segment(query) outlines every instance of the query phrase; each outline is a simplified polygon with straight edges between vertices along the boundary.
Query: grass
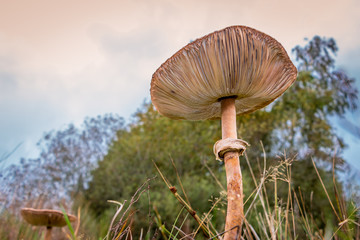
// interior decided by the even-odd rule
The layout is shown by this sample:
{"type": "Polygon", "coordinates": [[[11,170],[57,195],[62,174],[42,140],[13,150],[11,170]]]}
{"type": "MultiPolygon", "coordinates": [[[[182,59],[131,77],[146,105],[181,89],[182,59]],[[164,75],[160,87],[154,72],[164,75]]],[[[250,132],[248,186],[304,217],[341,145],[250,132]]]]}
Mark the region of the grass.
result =
{"type": "MultiPolygon", "coordinates": [[[[239,235],[238,239],[315,239],[360,239],[359,209],[351,201],[347,201],[338,188],[336,180],[335,169],[335,161],[333,161],[332,176],[333,180],[334,196],[331,198],[313,159],[312,161],[313,167],[319,181],[335,216],[337,225],[331,226],[331,222],[325,229],[321,229],[314,220],[313,214],[307,207],[305,201],[305,197],[300,187],[296,190],[292,185],[292,165],[295,159],[287,158],[285,154],[280,160],[277,165],[266,168],[266,154],[264,153],[263,167],[261,176],[258,181],[255,175],[252,166],[246,155],[245,158],[248,165],[255,188],[245,202],[246,213],[245,214],[246,219],[242,226],[237,227],[244,230],[239,235]],[[278,187],[280,182],[287,185],[287,199],[278,199],[278,187]],[[271,200],[265,186],[272,183],[274,191],[274,196],[271,200]],[[332,203],[335,197],[336,203],[332,203]]],[[[208,213],[207,212],[201,220],[197,215],[195,210],[190,207],[190,203],[185,201],[179,194],[174,186],[170,184],[161,172],[159,168],[155,165],[161,177],[178,202],[183,206],[200,226],[191,233],[186,235],[187,239],[196,239],[201,228],[204,236],[208,239],[221,239],[224,233],[216,230],[212,225],[210,216],[212,211],[220,200],[215,202],[208,213]]],[[[174,236],[172,231],[168,234],[166,239],[181,239],[174,236]]],[[[258,162],[259,170],[261,164],[258,162]]],[[[181,226],[175,229],[181,229],[181,226]]],[[[216,178],[214,174],[211,175],[216,178]]]]}
{"type": "MultiPolygon", "coordinates": [[[[359,209],[351,200],[346,198],[336,182],[335,161],[332,167],[332,192],[324,182],[320,172],[312,159],[313,169],[325,195],[335,220],[327,220],[326,226],[319,226],[311,207],[313,203],[312,197],[314,193],[305,194],[300,187],[295,187],[292,181],[294,159],[282,156],[276,165],[267,166],[267,159],[265,153],[262,162],[258,161],[253,165],[245,154],[245,160],[255,187],[245,200],[245,220],[242,226],[234,227],[243,230],[238,233],[238,239],[248,239],[252,240],[265,239],[273,240],[278,239],[290,240],[303,239],[321,239],[325,240],[332,239],[353,239],[360,240],[360,232],[359,209]],[[286,195],[279,193],[286,188],[286,195]],[[270,193],[269,189],[274,189],[270,193]]],[[[150,179],[137,189],[132,198],[125,202],[109,201],[117,208],[101,218],[94,217],[89,211],[85,203],[78,208],[78,221],[73,226],[67,218],[67,228],[53,234],[55,240],[68,239],[74,240],[85,239],[112,239],[116,240],[127,239],[135,239],[135,234],[140,240],[161,239],[218,239],[222,239],[224,232],[219,226],[214,226],[212,220],[215,210],[226,201],[226,193],[222,192],[219,197],[212,200],[212,205],[207,213],[197,213],[189,201],[174,162],[171,160],[177,175],[177,179],[180,186],[181,192],[171,183],[167,179],[155,163],[155,167],[158,171],[160,177],[174,197],[173,199],[181,206],[176,218],[172,220],[170,225],[165,223],[154,205],[152,211],[155,215],[149,219],[149,225],[147,229],[141,228],[140,233],[134,234],[136,222],[133,217],[137,214],[136,203],[142,195],[150,191],[150,179]],[[187,231],[183,230],[189,221],[196,223],[196,227],[187,231]]],[[[43,229],[31,227],[23,221],[16,212],[4,209],[0,214],[0,239],[44,239],[43,229]]],[[[210,168],[204,164],[215,181],[225,190],[210,168]]],[[[64,208],[61,209],[67,216],[64,208]]]]}

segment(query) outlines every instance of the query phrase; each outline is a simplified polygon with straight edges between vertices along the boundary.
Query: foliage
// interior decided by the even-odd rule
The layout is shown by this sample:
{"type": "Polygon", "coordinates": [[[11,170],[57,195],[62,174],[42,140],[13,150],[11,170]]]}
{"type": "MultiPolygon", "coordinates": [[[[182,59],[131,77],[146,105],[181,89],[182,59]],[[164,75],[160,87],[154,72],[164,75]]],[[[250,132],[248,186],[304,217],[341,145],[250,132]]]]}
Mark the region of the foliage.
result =
{"type": "Polygon", "coordinates": [[[17,202],[20,207],[23,202],[36,199],[40,196],[47,199],[49,204],[60,201],[62,199],[68,199],[70,195],[83,190],[90,178],[90,170],[96,167],[97,161],[103,157],[107,152],[108,145],[115,139],[116,133],[119,129],[124,127],[124,120],[116,115],[108,114],[103,116],[99,116],[95,118],[86,118],[79,129],[72,124],[68,125],[65,129],[46,133],[38,143],[40,150],[40,154],[39,158],[33,159],[21,159],[21,165],[11,165],[4,169],[0,173],[0,193],[7,197],[3,200],[7,204],[14,204],[17,202]]]}
{"type": "MultiPolygon", "coordinates": [[[[93,171],[93,178],[85,195],[90,202],[93,209],[99,214],[110,206],[104,199],[121,201],[130,199],[135,190],[147,179],[157,175],[152,160],[156,162],[161,170],[165,172],[170,181],[174,183],[178,182],[174,169],[169,158],[174,160],[178,172],[182,177],[182,183],[189,201],[193,208],[200,212],[205,212],[209,210],[208,201],[212,195],[217,194],[221,191],[202,163],[203,160],[213,159],[213,154],[211,150],[213,143],[219,136],[219,124],[215,121],[198,124],[196,122],[182,121],[175,122],[159,115],[150,104],[146,104],[143,110],[136,113],[136,119],[128,130],[118,131],[118,140],[114,142],[105,158],[99,162],[99,167],[93,171]]],[[[155,205],[163,219],[175,219],[180,207],[172,200],[172,196],[160,179],[151,180],[149,195],[151,203],[150,207],[148,196],[143,195],[136,206],[140,209],[136,222],[142,221],[144,226],[149,223],[148,214],[155,205]]],[[[210,165],[215,166],[221,164],[214,161],[209,161],[210,165]]],[[[219,219],[219,224],[223,222],[223,215],[219,219]]],[[[224,183],[224,176],[220,176],[224,183]]]]}
{"type": "MultiPolygon", "coordinates": [[[[353,110],[357,108],[356,102],[358,91],[354,85],[355,80],[347,76],[343,70],[339,70],[335,68],[335,55],[338,49],[334,39],[327,39],[316,36],[303,47],[298,46],[293,49],[298,65],[299,74],[297,80],[294,84],[272,108],[272,113],[278,117],[278,128],[282,130],[281,137],[283,143],[282,147],[294,152],[299,152],[301,159],[310,156],[318,160],[327,161],[331,161],[332,157],[330,153],[336,148],[340,151],[344,148],[345,144],[341,138],[337,136],[332,125],[329,120],[329,116],[341,116],[348,110],[353,110]]],[[[344,160],[339,157],[336,161],[341,162],[344,160]]]]}
{"type": "MultiPolygon", "coordinates": [[[[189,217],[160,178],[151,179],[158,174],[153,164],[153,160],[170,183],[172,183],[186,203],[201,217],[207,216],[219,233],[224,227],[225,209],[225,175],[223,163],[215,161],[211,146],[221,137],[220,121],[214,120],[200,122],[176,121],[160,116],[150,103],[145,103],[135,115],[132,124],[125,125],[123,119],[115,115],[107,115],[85,120],[80,129],[71,124],[62,130],[46,133],[38,143],[41,153],[37,159],[22,159],[20,165],[10,166],[0,172],[0,198],[1,207],[11,206],[16,209],[25,204],[32,206],[39,204],[33,199],[45,199],[48,207],[57,202],[72,200],[73,206],[87,206],[82,232],[96,232],[92,236],[105,236],[114,206],[106,200],[115,200],[122,203],[131,199],[139,186],[150,179],[148,187],[136,202],[127,203],[130,207],[121,223],[125,227],[131,226],[134,236],[138,236],[148,228],[159,229],[163,237],[182,232],[189,233],[198,227],[198,223],[189,217]],[[179,224],[180,230],[173,227],[174,221],[179,224]]],[[[346,147],[343,141],[337,134],[328,118],[332,116],[342,116],[346,111],[356,109],[357,90],[354,86],[354,80],[346,75],[344,71],[335,68],[335,55],[338,49],[334,40],[315,36],[305,47],[298,46],[293,49],[299,72],[297,80],[289,90],[265,109],[237,118],[238,136],[251,144],[246,153],[246,158],[241,158],[245,196],[250,196],[245,208],[253,207],[247,218],[248,224],[263,238],[272,237],[274,228],[294,235],[293,239],[324,235],[328,228],[334,233],[339,222],[351,230],[355,226],[357,210],[343,196],[343,187],[333,179],[332,171],[327,171],[334,159],[334,170],[344,164],[340,151],[346,147]],[[290,179],[277,156],[285,150],[291,159],[296,156],[297,161],[291,163],[292,173],[290,179]],[[293,218],[293,225],[282,225],[284,211],[293,218]],[[312,159],[326,167],[314,172],[312,159]],[[261,160],[266,155],[268,167],[264,173],[261,160]],[[265,179],[260,189],[258,179],[265,179]],[[327,188],[319,181],[319,175],[327,188]],[[334,155],[334,147],[339,154],[334,155]],[[348,227],[344,221],[349,221],[348,227]]],[[[346,233],[342,229],[336,233],[339,237],[346,233]]],[[[343,239],[351,239],[350,235],[343,239]]]]}
{"type": "MultiPolygon", "coordinates": [[[[334,40],[315,37],[304,47],[297,46],[294,51],[299,69],[298,79],[286,93],[267,108],[238,118],[238,135],[251,144],[247,152],[248,156],[253,162],[263,154],[260,141],[263,142],[270,165],[276,165],[276,156],[285,149],[291,157],[297,154],[299,170],[293,174],[293,187],[296,192],[300,188],[305,198],[305,207],[315,209],[313,217],[318,226],[323,227],[334,220],[334,215],[329,211],[322,209],[327,199],[312,171],[311,157],[318,162],[331,163],[333,158],[333,149],[338,148],[340,153],[345,146],[341,138],[337,136],[329,120],[329,116],[340,116],[346,111],[356,108],[357,91],[352,80],[343,72],[335,69],[335,61],[333,57],[337,50],[334,40]],[[310,201],[310,192],[314,198],[310,201]]],[[[225,187],[223,164],[215,162],[211,151],[213,143],[220,138],[220,123],[216,121],[193,122],[185,121],[174,121],[158,115],[151,104],[145,104],[142,110],[138,111],[134,121],[129,129],[124,129],[118,132],[118,140],[114,142],[105,158],[99,163],[99,167],[92,172],[93,178],[85,195],[91,203],[91,207],[99,214],[109,207],[103,199],[129,199],[135,188],[148,178],[156,174],[152,165],[153,159],[166,177],[173,183],[178,181],[170,160],[174,161],[187,193],[183,195],[197,212],[205,213],[213,206],[206,199],[220,197],[219,193],[223,190],[215,181],[203,163],[205,159],[214,174],[225,187]]],[[[179,211],[176,204],[171,201],[171,195],[155,180],[151,185],[150,197],[152,206],[155,206],[163,219],[176,219],[179,211]]],[[[246,197],[251,193],[251,189],[255,187],[250,180],[249,167],[242,165],[246,197]]],[[[221,229],[224,221],[224,207],[219,209],[222,214],[213,216],[212,222],[221,229]]],[[[149,207],[149,199],[144,198],[136,206],[146,212],[149,207]]],[[[274,189],[266,183],[269,199],[274,199],[274,189]]],[[[278,191],[277,198],[286,198],[287,191],[278,191]]],[[[326,182],[331,182],[331,177],[324,170],[323,177],[326,182]]],[[[335,157],[336,163],[343,163],[343,159],[339,155],[335,157]]],[[[147,217],[139,216],[138,222],[147,217]]],[[[259,177],[261,172],[254,173],[259,177]]],[[[269,203],[274,205],[276,201],[269,203]]]]}
{"type": "Polygon", "coordinates": [[[351,78],[342,70],[336,69],[334,56],[337,54],[338,48],[334,39],[319,38],[321,37],[316,36],[304,47],[297,46],[292,50],[295,53],[296,59],[299,63],[298,68],[300,72],[307,72],[311,74],[314,79],[308,79],[311,81],[302,81],[301,84],[305,84],[308,89],[312,89],[317,91],[317,103],[319,110],[328,114],[344,114],[347,109],[354,110],[358,107],[357,106],[355,101],[358,97],[358,90],[353,86],[355,79],[351,78]]]}

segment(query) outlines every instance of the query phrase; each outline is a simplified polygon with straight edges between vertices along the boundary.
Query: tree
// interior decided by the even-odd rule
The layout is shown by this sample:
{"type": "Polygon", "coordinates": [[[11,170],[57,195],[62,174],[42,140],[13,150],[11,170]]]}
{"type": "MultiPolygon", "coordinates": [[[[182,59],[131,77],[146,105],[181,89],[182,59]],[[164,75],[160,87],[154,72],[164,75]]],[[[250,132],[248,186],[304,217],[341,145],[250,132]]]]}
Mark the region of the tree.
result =
{"type": "MultiPolygon", "coordinates": [[[[342,116],[347,110],[355,110],[357,107],[356,103],[358,91],[354,85],[355,79],[348,77],[344,71],[336,69],[334,56],[338,50],[334,38],[327,39],[316,36],[303,47],[297,46],[293,49],[298,65],[299,74],[297,80],[294,84],[283,96],[280,100],[275,103],[272,109],[273,114],[279,117],[277,128],[282,130],[281,136],[286,141],[283,141],[282,147],[290,150],[299,152],[301,159],[310,155],[317,160],[328,161],[332,159],[332,153],[336,147],[340,151],[346,146],[341,138],[337,136],[329,119],[332,116],[342,116]]],[[[343,162],[343,158],[337,157],[338,162],[343,162]]]]}
{"type": "Polygon", "coordinates": [[[63,198],[70,199],[70,195],[83,190],[90,179],[90,171],[97,166],[97,161],[102,158],[107,152],[109,144],[116,139],[116,133],[119,129],[124,128],[124,121],[121,117],[111,114],[108,114],[94,118],[86,118],[80,128],[70,124],[62,130],[46,132],[37,145],[40,149],[40,157],[33,159],[21,159],[20,165],[11,165],[3,170],[0,177],[0,190],[7,198],[8,204],[26,202],[31,199],[35,199],[41,196],[48,198],[49,204],[59,201],[63,198]]]}

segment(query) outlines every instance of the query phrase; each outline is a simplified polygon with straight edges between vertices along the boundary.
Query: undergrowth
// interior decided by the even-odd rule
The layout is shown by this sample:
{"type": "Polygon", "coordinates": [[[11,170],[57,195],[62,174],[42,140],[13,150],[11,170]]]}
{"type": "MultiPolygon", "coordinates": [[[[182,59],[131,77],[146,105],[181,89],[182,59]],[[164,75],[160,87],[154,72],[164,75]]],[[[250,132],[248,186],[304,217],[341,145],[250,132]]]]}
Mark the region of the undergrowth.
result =
{"type": "MultiPolygon", "coordinates": [[[[319,226],[313,215],[313,211],[307,207],[306,201],[312,201],[310,192],[310,199],[306,199],[309,194],[305,194],[300,187],[294,188],[292,181],[292,175],[294,159],[283,155],[275,165],[267,166],[267,162],[265,152],[263,160],[252,164],[245,154],[245,160],[255,187],[252,192],[245,200],[245,220],[242,225],[234,227],[231,231],[238,231],[238,239],[245,239],[256,240],[269,239],[273,240],[280,239],[288,240],[303,239],[345,239],[353,239],[360,240],[360,232],[359,209],[351,199],[347,199],[343,190],[339,188],[335,171],[335,162],[332,167],[332,192],[325,184],[314,161],[312,160],[313,169],[322,187],[333,215],[335,219],[328,219],[325,226],[319,226]],[[280,189],[286,192],[286,197],[279,198],[280,189]],[[269,194],[269,188],[274,191],[269,194]],[[254,165],[258,174],[255,173],[254,165]]],[[[142,240],[159,239],[173,240],[188,239],[222,239],[224,233],[223,226],[216,226],[212,220],[219,210],[226,208],[226,190],[209,167],[204,163],[210,174],[222,189],[218,196],[209,200],[212,204],[208,212],[200,213],[192,208],[187,196],[174,162],[171,160],[177,175],[179,189],[165,177],[154,161],[154,165],[160,177],[174,197],[172,198],[180,207],[177,217],[168,223],[169,219],[163,220],[156,207],[152,206],[149,194],[152,179],[148,179],[143,185],[138,188],[131,199],[121,202],[110,200],[116,210],[110,211],[100,218],[92,215],[85,200],[78,200],[77,205],[72,206],[76,209],[78,220],[72,225],[68,221],[68,226],[53,233],[53,239],[70,239],[74,240],[85,239],[108,239],[117,240],[138,239],[142,240]],[[149,202],[148,227],[134,234],[136,224],[135,217],[137,213],[136,204],[142,195],[148,196],[149,202]],[[195,223],[195,228],[189,228],[189,222],[195,223]]],[[[39,227],[31,227],[20,218],[15,209],[8,209],[2,208],[0,214],[0,239],[44,239],[44,230],[39,227]]]]}

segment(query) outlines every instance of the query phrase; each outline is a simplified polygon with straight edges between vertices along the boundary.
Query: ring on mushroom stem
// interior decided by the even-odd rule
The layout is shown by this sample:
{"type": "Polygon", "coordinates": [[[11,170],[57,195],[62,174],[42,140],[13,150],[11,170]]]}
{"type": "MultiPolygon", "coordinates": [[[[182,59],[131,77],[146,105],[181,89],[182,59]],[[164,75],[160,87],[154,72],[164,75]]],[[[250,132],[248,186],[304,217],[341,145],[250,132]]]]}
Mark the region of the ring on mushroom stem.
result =
{"type": "MultiPolygon", "coordinates": [[[[264,107],[283,94],[286,89],[290,87],[296,79],[297,71],[281,44],[271,37],[257,30],[243,26],[232,26],[207,35],[188,44],[163,63],[152,76],[150,93],[153,104],[159,113],[167,117],[174,119],[201,120],[221,118],[222,130],[222,139],[237,139],[236,116],[253,112],[264,107]]],[[[227,180],[228,201],[224,240],[237,239],[237,228],[241,232],[241,227],[244,219],[243,208],[243,200],[242,179],[238,154],[245,150],[247,144],[244,140],[243,146],[232,150],[230,145],[225,149],[223,158],[225,165],[227,180]]]]}

